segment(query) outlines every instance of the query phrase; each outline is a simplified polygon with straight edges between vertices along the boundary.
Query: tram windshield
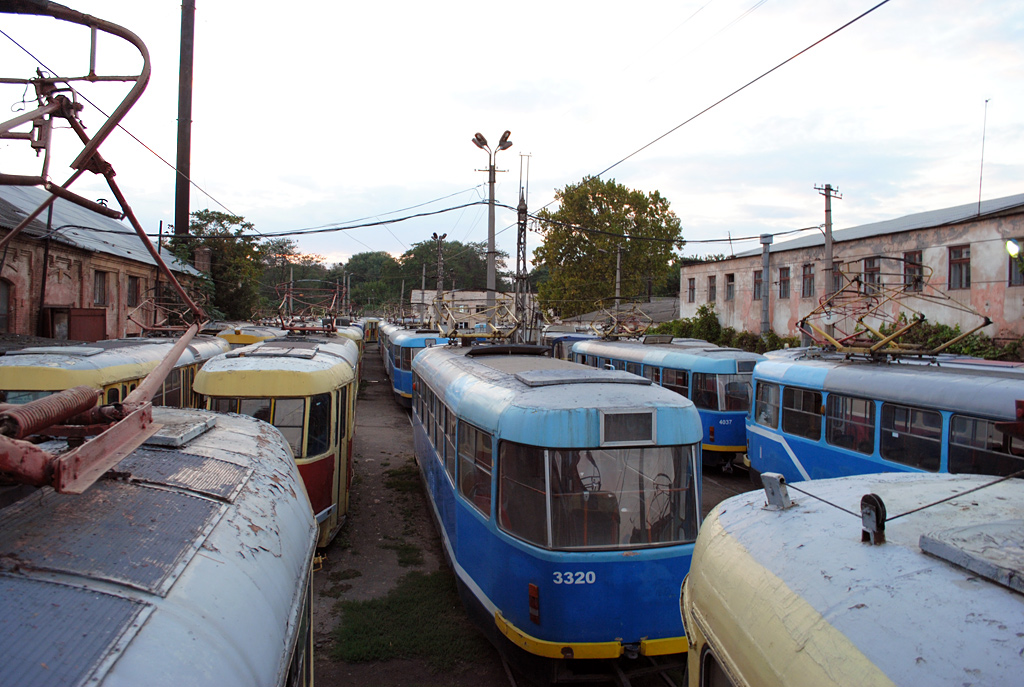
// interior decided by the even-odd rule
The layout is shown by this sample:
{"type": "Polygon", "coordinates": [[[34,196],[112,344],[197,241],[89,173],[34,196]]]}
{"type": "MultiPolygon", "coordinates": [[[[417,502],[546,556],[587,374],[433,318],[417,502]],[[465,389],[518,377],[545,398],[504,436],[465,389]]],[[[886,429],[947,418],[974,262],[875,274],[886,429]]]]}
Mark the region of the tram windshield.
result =
{"type": "Polygon", "coordinates": [[[504,441],[499,446],[499,521],[502,529],[521,539],[550,549],[624,549],[691,542],[696,539],[700,509],[694,488],[695,452],[693,445],[602,449],[547,449],[504,441]]]}
{"type": "Polygon", "coordinates": [[[750,407],[752,394],[752,374],[725,374],[693,373],[693,402],[698,408],[711,410],[728,411],[748,411],[750,407]]]}

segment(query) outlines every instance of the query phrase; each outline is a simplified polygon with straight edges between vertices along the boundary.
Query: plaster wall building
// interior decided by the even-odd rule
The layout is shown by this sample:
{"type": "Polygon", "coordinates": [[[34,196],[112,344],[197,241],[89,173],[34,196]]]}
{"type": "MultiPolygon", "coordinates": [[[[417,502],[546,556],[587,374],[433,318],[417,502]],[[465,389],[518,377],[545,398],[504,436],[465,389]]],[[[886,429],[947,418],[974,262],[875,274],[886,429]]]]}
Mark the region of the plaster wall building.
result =
{"type": "MultiPolygon", "coordinates": [[[[980,324],[980,316],[988,316],[993,323],[980,331],[1000,341],[1014,340],[1024,336],[1024,279],[1004,246],[1008,239],[1024,240],[1024,194],[981,202],[976,203],[910,215],[901,218],[833,231],[833,255],[836,289],[845,281],[860,279],[860,290],[880,292],[883,287],[902,288],[904,299],[883,304],[889,317],[896,317],[900,311],[921,312],[930,323],[960,326],[964,332],[980,324]]],[[[813,311],[826,295],[827,281],[832,274],[825,262],[825,240],[822,232],[770,245],[768,279],[762,272],[763,250],[755,249],[721,261],[688,265],[681,269],[680,317],[693,317],[700,306],[712,303],[721,324],[742,331],[761,332],[764,298],[768,303],[768,321],[775,334],[796,337],[800,320],[813,311]]]]}
{"type": "MultiPolygon", "coordinates": [[[[158,266],[131,226],[57,198],[51,216],[45,211],[12,239],[0,260],[0,332],[89,341],[141,334],[143,324],[152,325],[156,314],[152,298],[158,283],[167,284],[166,276],[158,275],[158,266]]],[[[50,195],[45,190],[27,186],[0,186],[0,237],[4,237],[50,195]]],[[[165,250],[160,255],[187,289],[200,273],[191,266],[181,263],[165,250]]]]}

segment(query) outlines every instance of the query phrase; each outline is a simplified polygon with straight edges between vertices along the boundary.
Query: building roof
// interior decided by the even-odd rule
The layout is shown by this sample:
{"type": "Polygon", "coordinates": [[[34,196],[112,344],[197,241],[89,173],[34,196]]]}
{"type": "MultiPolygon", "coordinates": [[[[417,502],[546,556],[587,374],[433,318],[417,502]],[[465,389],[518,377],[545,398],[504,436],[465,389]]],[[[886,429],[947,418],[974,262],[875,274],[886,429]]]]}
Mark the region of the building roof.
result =
{"type": "MultiPolygon", "coordinates": [[[[881,221],[833,231],[833,242],[848,241],[921,229],[938,227],[1000,214],[1013,210],[1024,209],[1024,193],[1011,196],[983,201],[979,203],[973,203],[913,214],[890,220],[881,221]]],[[[789,240],[770,245],[770,252],[775,253],[825,244],[823,233],[817,232],[789,240]]],[[[762,247],[735,254],[737,258],[749,257],[762,254],[762,247]]]]}
{"type": "MultiPolygon", "coordinates": [[[[133,228],[121,222],[59,198],[53,203],[52,240],[89,252],[107,254],[156,266],[155,261],[133,228]]],[[[28,186],[10,186],[0,185],[0,230],[9,231],[40,205],[50,195],[44,189],[28,186]]],[[[178,260],[167,250],[160,255],[171,270],[197,276],[201,273],[192,266],[178,260]]],[[[24,235],[35,238],[46,237],[46,211],[22,230],[24,235]]]]}
{"type": "MultiPolygon", "coordinates": [[[[652,297],[650,302],[634,303],[624,298],[620,309],[626,313],[634,306],[648,316],[656,324],[672,321],[679,318],[679,297],[652,297]]],[[[586,323],[603,319],[608,316],[606,310],[599,310],[568,318],[563,318],[562,322],[571,323],[579,322],[586,323]]]]}

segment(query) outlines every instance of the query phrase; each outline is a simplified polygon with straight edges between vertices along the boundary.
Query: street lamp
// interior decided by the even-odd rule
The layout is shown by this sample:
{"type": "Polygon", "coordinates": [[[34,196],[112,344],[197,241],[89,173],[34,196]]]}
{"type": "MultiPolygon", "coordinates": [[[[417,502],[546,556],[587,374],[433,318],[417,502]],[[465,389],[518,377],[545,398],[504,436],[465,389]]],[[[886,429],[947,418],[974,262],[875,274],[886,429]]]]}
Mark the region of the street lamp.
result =
{"type": "Polygon", "coordinates": [[[1006,250],[1011,257],[1016,258],[1020,255],[1020,246],[1018,240],[1010,239],[1006,241],[1005,246],[1006,250]]]}
{"type": "Polygon", "coordinates": [[[509,140],[511,131],[505,130],[496,148],[492,151],[485,137],[478,131],[471,141],[479,148],[487,152],[489,159],[488,176],[489,191],[488,224],[487,281],[487,296],[488,320],[492,319],[494,314],[496,285],[495,264],[495,160],[497,152],[510,148],[513,143],[509,140]]]}

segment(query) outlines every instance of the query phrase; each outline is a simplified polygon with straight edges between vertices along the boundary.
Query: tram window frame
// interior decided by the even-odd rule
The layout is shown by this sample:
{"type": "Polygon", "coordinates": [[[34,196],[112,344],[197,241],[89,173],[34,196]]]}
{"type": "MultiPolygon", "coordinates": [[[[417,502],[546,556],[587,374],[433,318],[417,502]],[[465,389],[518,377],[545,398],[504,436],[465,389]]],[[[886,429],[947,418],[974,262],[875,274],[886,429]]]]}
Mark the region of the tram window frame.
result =
{"type": "Polygon", "coordinates": [[[1002,432],[997,427],[994,421],[984,418],[954,414],[950,417],[948,456],[948,472],[959,474],[983,474],[997,476],[1006,476],[1024,468],[1024,440],[1002,432]]]}
{"type": "Polygon", "coordinates": [[[492,438],[489,433],[463,420],[458,420],[458,472],[459,492],[472,507],[489,519],[490,515],[492,474],[493,470],[492,438]]]}
{"type": "MultiPolygon", "coordinates": [[[[162,392],[159,394],[160,398],[160,405],[171,407],[185,407],[187,404],[183,401],[182,394],[182,390],[184,386],[182,377],[185,375],[188,368],[173,369],[167,376],[162,386],[162,392]]],[[[154,396],[154,405],[156,400],[154,396]]]]}
{"type": "Polygon", "coordinates": [[[211,396],[209,399],[209,409],[216,412],[227,413],[237,413],[239,399],[228,397],[219,397],[211,396]]]}
{"type": "Polygon", "coordinates": [[[309,398],[309,406],[305,446],[305,456],[310,457],[320,455],[330,450],[330,427],[333,410],[331,406],[331,393],[320,393],[309,398]]]}
{"type": "Polygon", "coordinates": [[[725,670],[715,654],[706,644],[700,658],[700,687],[736,687],[731,677],[725,670]]]}
{"type": "Polygon", "coordinates": [[[689,397],[689,373],[684,370],[679,370],[665,367],[662,371],[662,386],[684,397],[689,397]]]}
{"type": "Polygon", "coordinates": [[[696,407],[700,409],[717,411],[720,410],[720,396],[718,386],[718,374],[714,373],[704,373],[694,372],[692,376],[693,390],[691,399],[696,407]]]}
{"type": "Polygon", "coordinates": [[[782,432],[814,441],[819,441],[821,437],[822,403],[822,391],[791,386],[786,386],[783,390],[780,410],[782,432]]]}
{"type": "Polygon", "coordinates": [[[850,396],[833,392],[826,398],[826,442],[832,446],[868,455],[874,454],[876,419],[876,410],[874,400],[850,396]]]}
{"type": "Polygon", "coordinates": [[[883,402],[881,406],[879,455],[886,460],[930,472],[938,472],[941,466],[942,416],[938,411],[900,404],[883,402]]]}
{"type": "Polygon", "coordinates": [[[549,507],[546,482],[547,466],[546,449],[503,440],[499,442],[498,485],[498,522],[500,529],[519,539],[543,547],[550,547],[549,507]]]}
{"type": "Polygon", "coordinates": [[[348,400],[348,391],[347,387],[342,387],[337,390],[337,401],[338,405],[337,420],[336,442],[339,446],[348,437],[348,429],[347,425],[348,417],[348,410],[347,406],[348,400]]]}
{"type": "Polygon", "coordinates": [[[457,416],[451,409],[447,409],[446,414],[446,449],[444,459],[444,466],[446,471],[453,483],[454,483],[456,473],[457,455],[458,420],[457,416]]]}
{"type": "Polygon", "coordinates": [[[655,366],[643,365],[643,376],[650,380],[654,384],[661,385],[661,380],[662,376],[661,372],[661,368],[655,366]]]}
{"type": "Polygon", "coordinates": [[[637,362],[627,361],[625,364],[626,371],[630,373],[635,374],[639,376],[641,373],[641,363],[637,362]]]}
{"type": "Polygon", "coordinates": [[[781,388],[779,384],[767,382],[759,380],[756,385],[755,394],[754,419],[756,424],[774,429],[778,428],[781,406],[781,388]]]}
{"type": "Polygon", "coordinates": [[[304,446],[303,436],[304,436],[306,412],[306,397],[301,397],[273,398],[273,424],[291,444],[295,457],[303,457],[301,450],[304,446]],[[293,408],[289,407],[297,403],[299,407],[293,408]],[[294,424],[297,415],[298,424],[294,424]],[[282,413],[282,405],[285,409],[282,413]]]}

